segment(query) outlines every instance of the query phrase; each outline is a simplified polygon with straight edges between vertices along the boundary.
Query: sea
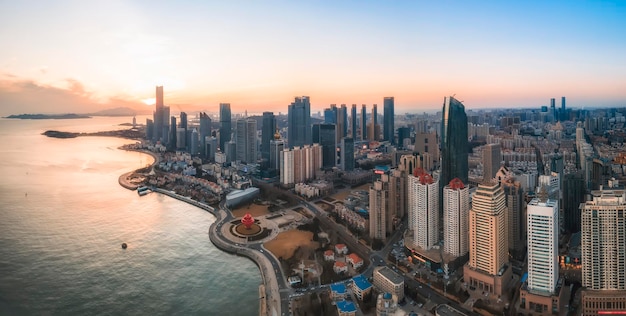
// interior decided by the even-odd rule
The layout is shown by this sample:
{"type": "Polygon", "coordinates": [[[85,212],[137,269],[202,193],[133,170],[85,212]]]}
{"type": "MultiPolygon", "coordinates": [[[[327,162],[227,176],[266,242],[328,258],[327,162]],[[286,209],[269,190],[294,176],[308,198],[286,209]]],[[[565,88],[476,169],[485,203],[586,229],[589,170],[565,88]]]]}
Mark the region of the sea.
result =
{"type": "MultiPolygon", "coordinates": [[[[135,141],[117,138],[88,136],[66,139],[49,138],[40,134],[47,130],[75,132],[91,132],[130,128],[119,124],[132,122],[132,117],[94,117],[89,119],[41,120],[0,119],[0,315],[258,315],[259,303],[258,286],[262,283],[258,267],[249,259],[229,254],[218,249],[209,241],[208,230],[215,217],[208,212],[172,198],[155,193],[141,196],[118,185],[118,177],[123,173],[145,166],[153,161],[151,156],[142,153],[120,150],[120,146],[135,141]],[[121,243],[127,243],[128,249],[122,249],[121,243]]],[[[145,122],[145,118],[137,117],[138,122],[145,122]]]]}

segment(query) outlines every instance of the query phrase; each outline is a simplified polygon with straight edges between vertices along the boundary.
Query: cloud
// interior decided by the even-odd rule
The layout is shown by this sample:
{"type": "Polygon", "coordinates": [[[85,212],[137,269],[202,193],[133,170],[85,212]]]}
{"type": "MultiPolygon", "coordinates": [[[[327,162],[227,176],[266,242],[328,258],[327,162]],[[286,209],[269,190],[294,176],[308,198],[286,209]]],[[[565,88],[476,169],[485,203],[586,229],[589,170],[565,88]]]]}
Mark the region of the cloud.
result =
{"type": "Polygon", "coordinates": [[[47,73],[49,69],[49,67],[47,66],[43,66],[39,68],[40,73],[43,74],[47,74],[47,73]]]}
{"type": "Polygon", "coordinates": [[[42,113],[46,114],[55,113],[88,113],[118,107],[127,107],[135,109],[145,110],[145,106],[140,102],[117,96],[112,97],[105,100],[98,100],[88,91],[80,81],[73,79],[65,79],[65,85],[63,88],[38,83],[32,80],[15,78],[15,76],[8,74],[4,74],[4,78],[0,78],[0,116],[6,116],[11,114],[36,113],[42,113]]]}

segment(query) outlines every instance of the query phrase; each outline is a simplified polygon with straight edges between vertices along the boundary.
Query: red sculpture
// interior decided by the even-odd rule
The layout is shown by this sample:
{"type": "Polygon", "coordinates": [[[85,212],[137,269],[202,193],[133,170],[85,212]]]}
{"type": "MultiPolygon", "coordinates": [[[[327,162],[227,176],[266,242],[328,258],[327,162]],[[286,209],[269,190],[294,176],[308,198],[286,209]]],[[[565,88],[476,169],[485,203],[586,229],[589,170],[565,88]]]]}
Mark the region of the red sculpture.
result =
{"type": "Polygon", "coordinates": [[[254,223],[254,220],[251,214],[250,213],[246,213],[241,220],[241,223],[249,230],[254,223]]]}

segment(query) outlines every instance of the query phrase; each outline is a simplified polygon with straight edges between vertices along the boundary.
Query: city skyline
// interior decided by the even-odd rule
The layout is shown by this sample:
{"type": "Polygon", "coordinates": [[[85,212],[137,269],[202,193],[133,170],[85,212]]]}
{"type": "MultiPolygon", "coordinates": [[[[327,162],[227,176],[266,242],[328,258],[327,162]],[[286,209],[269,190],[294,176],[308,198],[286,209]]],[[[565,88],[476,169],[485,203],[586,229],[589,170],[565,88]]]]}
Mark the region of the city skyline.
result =
{"type": "Polygon", "coordinates": [[[9,44],[0,54],[0,115],[15,114],[16,109],[22,112],[88,112],[123,106],[147,110],[154,104],[153,86],[165,86],[165,101],[173,110],[218,112],[219,103],[230,103],[235,108],[257,113],[267,110],[283,113],[295,95],[309,95],[314,111],[335,104],[381,104],[384,96],[394,96],[396,113],[430,111],[439,109],[443,95],[456,95],[468,108],[535,107],[549,104],[551,98],[568,97],[568,107],[623,106],[626,99],[620,86],[626,79],[626,64],[621,53],[624,48],[626,2],[602,3],[541,2],[527,3],[457,3],[453,5],[415,2],[375,3],[291,3],[287,2],[249,3],[245,6],[218,2],[201,3],[189,2],[165,3],[115,1],[99,4],[65,1],[52,3],[28,1],[0,4],[0,40],[9,44]]]}

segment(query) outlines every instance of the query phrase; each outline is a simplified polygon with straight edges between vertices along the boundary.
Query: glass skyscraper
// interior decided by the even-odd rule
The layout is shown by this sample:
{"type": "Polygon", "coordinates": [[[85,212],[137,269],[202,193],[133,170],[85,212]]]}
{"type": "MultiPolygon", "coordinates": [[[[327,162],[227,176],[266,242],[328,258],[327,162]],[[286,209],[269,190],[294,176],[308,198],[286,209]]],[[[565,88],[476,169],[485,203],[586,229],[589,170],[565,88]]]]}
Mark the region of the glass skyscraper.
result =
{"type": "Polygon", "coordinates": [[[232,128],[230,103],[220,103],[220,130],[219,128],[220,135],[220,147],[223,152],[225,152],[225,144],[231,140],[231,130],[232,128]]]}
{"type": "Polygon", "coordinates": [[[296,97],[294,102],[291,103],[288,108],[288,142],[289,148],[293,148],[296,146],[301,147],[312,143],[311,128],[310,105],[310,101],[308,96],[304,96],[302,97],[296,97]]]}
{"type": "Polygon", "coordinates": [[[392,144],[395,144],[394,135],[394,97],[385,97],[383,107],[383,140],[388,141],[392,144]]]}
{"type": "Polygon", "coordinates": [[[273,112],[263,112],[262,126],[261,145],[261,154],[262,158],[266,161],[270,161],[270,143],[274,138],[276,131],[276,120],[273,112]]]}
{"type": "Polygon", "coordinates": [[[440,184],[448,184],[453,178],[458,178],[464,183],[468,183],[468,125],[467,116],[465,112],[464,105],[453,97],[447,97],[444,99],[443,110],[441,140],[441,155],[442,159],[440,184]]]}

